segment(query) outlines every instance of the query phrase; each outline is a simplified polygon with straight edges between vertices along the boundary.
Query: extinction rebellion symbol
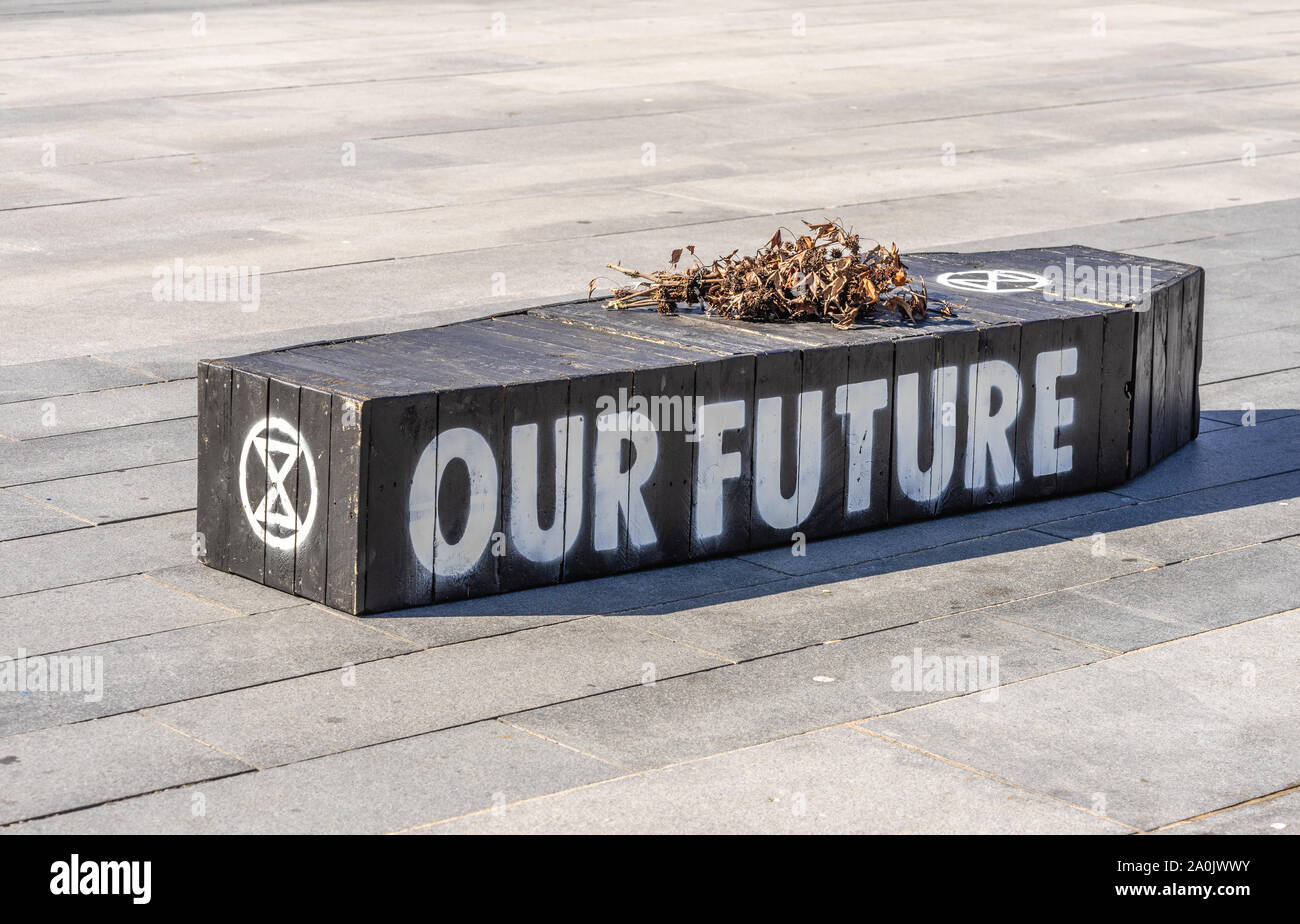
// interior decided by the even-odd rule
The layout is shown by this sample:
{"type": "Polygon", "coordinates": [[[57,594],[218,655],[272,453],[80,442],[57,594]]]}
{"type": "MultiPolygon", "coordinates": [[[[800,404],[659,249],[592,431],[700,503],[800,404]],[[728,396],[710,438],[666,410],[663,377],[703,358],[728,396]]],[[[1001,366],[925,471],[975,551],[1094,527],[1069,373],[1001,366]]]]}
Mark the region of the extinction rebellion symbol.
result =
{"type": "Polygon", "coordinates": [[[313,524],[318,502],[317,476],[309,447],[291,424],[279,417],[268,417],[254,425],[244,440],[240,458],[240,495],[244,512],[255,534],[274,549],[291,550],[308,535],[313,524]],[[286,486],[295,478],[300,497],[306,491],[307,503],[306,514],[301,520],[286,486]],[[260,464],[251,462],[254,448],[260,464]],[[262,498],[255,508],[252,504],[252,497],[262,498]]]}
{"type": "Polygon", "coordinates": [[[1004,292],[1028,292],[1041,289],[1047,286],[1050,280],[1043,276],[1025,271],[1002,269],[998,270],[972,270],[943,273],[937,277],[938,284],[962,291],[987,293],[1004,292]]]}

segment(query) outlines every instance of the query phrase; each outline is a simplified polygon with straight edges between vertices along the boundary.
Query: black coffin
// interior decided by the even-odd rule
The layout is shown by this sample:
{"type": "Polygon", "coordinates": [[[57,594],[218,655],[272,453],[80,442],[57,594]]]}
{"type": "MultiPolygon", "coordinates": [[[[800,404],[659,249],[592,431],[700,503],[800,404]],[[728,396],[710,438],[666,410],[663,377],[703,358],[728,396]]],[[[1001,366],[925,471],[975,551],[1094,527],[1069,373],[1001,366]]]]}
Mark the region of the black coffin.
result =
{"type": "Polygon", "coordinates": [[[838,332],[825,323],[734,323],[691,312],[609,311],[592,302],[567,303],[435,328],[305,346],[199,363],[198,525],[203,563],[351,613],[378,612],[821,538],[997,504],[1107,488],[1136,476],[1197,435],[1203,272],[1199,268],[1079,247],[976,254],[919,253],[905,260],[932,295],[958,305],[958,316],[912,323],[891,319],[838,332]]]}

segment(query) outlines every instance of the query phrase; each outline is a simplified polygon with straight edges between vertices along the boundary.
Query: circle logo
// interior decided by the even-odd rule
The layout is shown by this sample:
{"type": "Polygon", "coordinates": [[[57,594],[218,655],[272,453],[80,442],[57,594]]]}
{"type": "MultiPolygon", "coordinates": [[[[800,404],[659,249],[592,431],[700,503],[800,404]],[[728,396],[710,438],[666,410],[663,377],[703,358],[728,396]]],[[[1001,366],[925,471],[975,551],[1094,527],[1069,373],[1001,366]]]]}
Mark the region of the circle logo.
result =
{"type": "Polygon", "coordinates": [[[308,535],[313,524],[318,504],[317,477],[310,449],[297,430],[281,417],[268,417],[252,426],[244,440],[240,457],[240,496],[244,513],[255,535],[271,548],[291,550],[308,535]],[[306,514],[299,519],[299,504],[295,504],[287,486],[294,476],[300,500],[303,491],[307,492],[306,514]],[[251,501],[252,497],[262,498],[255,508],[251,501]]]}
{"type": "Polygon", "coordinates": [[[938,283],[952,289],[969,292],[996,293],[1004,292],[1008,293],[1029,292],[1045,288],[1050,282],[1046,277],[1033,273],[1019,270],[999,269],[997,270],[973,270],[959,271],[940,274],[937,278],[938,283]]]}

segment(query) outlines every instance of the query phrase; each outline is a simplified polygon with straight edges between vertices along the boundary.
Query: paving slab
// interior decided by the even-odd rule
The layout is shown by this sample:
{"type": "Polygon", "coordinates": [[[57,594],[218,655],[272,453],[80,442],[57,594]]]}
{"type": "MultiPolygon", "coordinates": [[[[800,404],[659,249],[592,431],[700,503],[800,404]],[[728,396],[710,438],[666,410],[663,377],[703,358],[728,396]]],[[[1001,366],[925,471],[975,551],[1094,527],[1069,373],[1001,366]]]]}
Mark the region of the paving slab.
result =
{"type": "Polygon", "coordinates": [[[833,728],[616,780],[418,829],[420,834],[920,834],[1127,834],[1131,829],[1075,807],[997,781],[848,728],[833,728]]]}
{"type": "Polygon", "coordinates": [[[59,435],[20,442],[0,441],[0,478],[7,487],[57,479],[196,458],[197,436],[196,419],[185,419],[143,424],[112,429],[59,435]]]}
{"type": "MultiPolygon", "coordinates": [[[[1269,320],[1276,316],[1273,312],[1251,311],[1251,300],[1262,297],[1278,304],[1283,317],[1289,317],[1290,302],[1287,297],[1300,277],[1300,259],[1247,260],[1217,267],[1213,273],[1207,273],[1205,284],[1206,311],[1205,322],[1212,349],[1221,349],[1220,340],[1265,329],[1269,320]]],[[[1283,237],[1293,236],[1294,230],[1288,229],[1276,233],[1283,237]]],[[[1235,210],[1223,210],[1225,216],[1235,210]]]]}
{"type": "Polygon", "coordinates": [[[1249,231],[1261,228],[1285,230],[1294,230],[1300,227],[1300,221],[1295,210],[1296,199],[1286,199],[1281,201],[1252,204],[1226,209],[1215,209],[1192,213],[1188,217],[1196,216],[1197,224],[1219,233],[1229,233],[1237,231],[1249,231]]]}
{"type": "Polygon", "coordinates": [[[205,782],[6,828],[4,834],[383,834],[540,795],[585,785],[616,775],[616,768],[493,720],[354,750],[230,778],[205,782]]]}
{"type": "Polygon", "coordinates": [[[1163,829],[1155,833],[1162,835],[1300,835],[1300,794],[1293,792],[1217,812],[1196,820],[1163,829]]]}
{"type": "Polygon", "coordinates": [[[997,616],[1116,651],[1128,651],[1213,629],[1300,607],[1300,583],[1277,577],[1300,573],[1300,555],[1287,543],[1275,542],[1216,554],[1071,590],[1007,604],[990,611],[997,616]]]}
{"type": "MultiPolygon", "coordinates": [[[[237,610],[208,601],[141,575],[137,575],[73,585],[0,598],[0,652],[12,656],[19,647],[31,654],[61,651],[231,618],[240,614],[237,610]]],[[[302,605],[302,600],[293,600],[294,605],[302,605]]]]}
{"type": "Polygon", "coordinates": [[[319,607],[306,605],[262,614],[216,621],[65,651],[41,660],[64,658],[90,665],[101,686],[90,695],[72,695],[61,690],[1,693],[7,706],[0,715],[0,736],[116,714],[334,669],[416,650],[415,645],[319,607]]]}
{"type": "Polygon", "coordinates": [[[251,614],[304,605],[304,599],[246,579],[211,569],[191,560],[186,563],[149,571],[145,576],[156,582],[215,604],[246,614],[251,614]]]}
{"type": "Polygon", "coordinates": [[[1286,326],[1276,325],[1261,330],[1230,335],[1207,342],[1204,346],[1201,381],[1212,383],[1250,375],[1300,368],[1300,324],[1291,324],[1286,326]]]}
{"type": "Polygon", "coordinates": [[[84,528],[91,525],[89,521],[69,515],[48,505],[6,489],[0,491],[0,541],[84,528]]]}
{"type": "Polygon", "coordinates": [[[1200,213],[1182,213],[1070,228],[1054,228],[1022,234],[1001,235],[972,240],[950,240],[934,249],[943,251],[968,250],[982,252],[1004,249],[1050,247],[1060,246],[1068,241],[1087,241],[1092,246],[1123,253],[1141,252],[1153,245],[1174,239],[1208,235],[1201,226],[1200,213]]]}
{"type": "MultiPolygon", "coordinates": [[[[1276,272],[1273,261],[1260,261],[1255,269],[1263,278],[1263,283],[1253,283],[1234,290],[1228,284],[1216,285],[1212,290],[1207,283],[1205,290],[1207,309],[1204,314],[1202,332],[1203,345],[1206,350],[1216,353],[1223,348],[1235,354],[1237,347],[1229,339],[1242,335],[1300,324],[1300,305],[1288,299],[1300,277],[1300,272],[1276,272]],[[1257,311],[1254,306],[1268,302],[1270,311],[1257,311]]],[[[1236,376],[1225,376],[1213,368],[1214,378],[1201,378],[1207,386],[1231,380],[1236,376]]],[[[1216,268],[1207,269],[1207,281],[1220,271],[1216,268]]],[[[1262,374],[1253,370],[1246,375],[1262,374]]]]}
{"type": "Polygon", "coordinates": [[[953,761],[1076,804],[1102,807],[1108,817],[1147,830],[1293,786],[1300,773],[1300,752],[1281,743],[1293,741],[1300,732],[1300,715],[1294,708],[1300,680],[1294,669],[1300,612],[1292,611],[1007,687],[994,708],[969,697],[864,722],[862,727],[953,761]]]}
{"type": "Polygon", "coordinates": [[[247,771],[249,766],[137,714],[123,716],[0,738],[0,822],[5,823],[75,809],[154,790],[247,771]]]}
{"type": "Polygon", "coordinates": [[[1106,549],[1120,549],[1157,563],[1168,564],[1199,556],[1300,534],[1300,470],[1186,493],[1071,519],[1042,524],[1036,530],[1065,538],[1086,540],[1091,547],[1103,541],[1106,549]]]}
{"type": "Polygon", "coordinates": [[[1244,377],[1199,387],[1203,416],[1212,418],[1234,425],[1246,425],[1252,412],[1255,423],[1300,414],[1300,368],[1244,377]]]}
{"type": "Polygon", "coordinates": [[[51,505],[82,519],[100,524],[195,509],[196,503],[197,464],[193,461],[182,461],[23,485],[10,491],[51,505]]]}
{"type": "Polygon", "coordinates": [[[140,384],[156,380],[156,377],[145,372],[89,356],[0,366],[0,404],[61,396],[140,384]]]}
{"type": "Polygon", "coordinates": [[[804,577],[788,579],[780,584],[735,589],[694,600],[644,608],[619,615],[618,620],[738,661],[870,633],[942,615],[985,607],[1005,601],[1089,583],[1144,569],[1151,563],[1114,549],[1098,556],[1079,544],[1043,540],[1038,532],[1022,530],[804,577]]]}
{"type": "Polygon", "coordinates": [[[197,414],[197,391],[193,380],[146,384],[0,405],[0,434],[19,440],[39,439],[60,434],[101,430],[144,423],[191,417],[197,414]]]}
{"type": "MultiPolygon", "coordinates": [[[[1205,237],[1146,248],[1146,252],[1152,257],[1179,262],[1193,261],[1207,269],[1239,265],[1247,260],[1262,261],[1293,256],[1295,252],[1293,238],[1272,228],[1254,228],[1219,233],[1211,237],[1205,237]]],[[[1185,145],[1189,139],[1184,136],[1174,140],[1174,144],[1185,145]]],[[[1230,144],[1229,138],[1223,138],[1221,142],[1230,144]]],[[[1266,274],[1266,268],[1261,266],[1259,270],[1266,274]]]]}
{"type": "Polygon", "coordinates": [[[194,531],[194,513],[178,513],[57,534],[10,540],[0,544],[0,597],[132,574],[191,561],[194,531]]]}
{"type": "Polygon", "coordinates": [[[585,697],[655,679],[718,666],[720,659],[642,632],[593,617],[357,665],[354,677],[334,672],[234,691],[149,710],[149,714],[263,768],[499,716],[555,702],[585,697]]]}
{"type": "Polygon", "coordinates": [[[1102,651],[977,614],[935,619],[832,644],[826,644],[704,672],[521,713],[508,718],[511,722],[630,769],[652,768],[846,722],[857,716],[885,713],[961,694],[955,687],[929,690],[896,674],[901,663],[910,664],[914,655],[995,657],[1000,684],[1062,669],[1107,656],[1102,651]]]}

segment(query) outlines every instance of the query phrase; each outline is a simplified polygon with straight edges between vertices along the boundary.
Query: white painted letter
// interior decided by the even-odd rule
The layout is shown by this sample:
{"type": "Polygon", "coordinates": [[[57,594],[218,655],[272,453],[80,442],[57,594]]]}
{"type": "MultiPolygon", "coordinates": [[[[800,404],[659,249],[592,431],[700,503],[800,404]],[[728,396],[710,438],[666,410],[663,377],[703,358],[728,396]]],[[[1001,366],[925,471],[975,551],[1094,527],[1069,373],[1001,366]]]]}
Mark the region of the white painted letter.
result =
{"type": "Polygon", "coordinates": [[[511,428],[511,474],[510,529],[512,541],[521,554],[535,562],[548,563],[558,561],[576,538],[580,526],[583,504],[583,483],[582,460],[584,418],[580,415],[559,418],[554,422],[556,451],[555,468],[555,517],[551,527],[544,530],[539,527],[539,469],[538,424],[528,424],[511,428]]]}
{"type": "Polygon", "coordinates": [[[822,393],[818,390],[801,393],[797,413],[798,450],[797,465],[797,483],[792,497],[784,497],[781,490],[781,413],[782,397],[761,398],[756,405],[754,498],[757,512],[769,526],[778,529],[794,528],[806,519],[816,501],[820,487],[822,468],[821,428],[822,422],[822,393]]]}
{"type": "Polygon", "coordinates": [[[743,428],[745,420],[745,402],[741,400],[700,405],[697,412],[698,459],[695,489],[695,534],[697,539],[707,539],[721,535],[724,523],[723,496],[723,481],[740,476],[741,456],[738,452],[724,453],[722,449],[723,432],[743,428]]]}
{"type": "Polygon", "coordinates": [[[848,484],[845,508],[846,514],[869,510],[871,499],[871,481],[873,461],[874,417],[876,412],[885,408],[888,401],[888,384],[885,378],[841,386],[836,391],[836,413],[848,416],[848,484]]]}
{"type": "Polygon", "coordinates": [[[441,433],[424,450],[413,476],[409,502],[409,533],[414,551],[423,565],[442,577],[455,577],[471,570],[484,554],[494,529],[499,500],[499,477],[495,455],[485,438],[476,431],[466,428],[455,428],[441,433]],[[448,465],[456,458],[462,459],[468,468],[470,485],[466,527],[459,541],[453,545],[446,541],[437,510],[436,493],[448,465]]]}
{"type": "Polygon", "coordinates": [[[1003,360],[988,360],[971,366],[969,372],[971,402],[969,413],[965,483],[968,488],[982,490],[986,484],[989,461],[993,464],[995,483],[1002,488],[1018,481],[1010,432],[1023,403],[1018,373],[1015,367],[1003,360]],[[1000,405],[996,414],[990,413],[993,389],[999,391],[1000,405]]]}
{"type": "Polygon", "coordinates": [[[950,435],[945,439],[943,423],[943,404],[946,396],[955,396],[958,373],[957,366],[946,366],[932,371],[932,452],[931,465],[925,469],[920,468],[919,449],[919,373],[910,373],[899,376],[896,385],[896,427],[895,431],[898,481],[903,493],[919,503],[930,503],[942,495],[951,480],[955,466],[955,439],[950,435]]]}
{"type": "Polygon", "coordinates": [[[1037,477],[1070,471],[1072,467],[1072,446],[1056,446],[1058,429],[1071,425],[1074,420],[1074,398],[1056,399],[1058,378],[1073,375],[1077,372],[1077,348],[1071,347],[1057,351],[1047,351],[1037,355],[1035,371],[1035,401],[1033,431],[1033,475],[1037,477]]]}
{"type": "Polygon", "coordinates": [[[623,411],[598,426],[595,454],[595,484],[593,544],[596,551],[608,551],[618,548],[620,511],[624,512],[628,525],[629,542],[638,548],[653,544],[658,541],[641,491],[653,472],[658,458],[658,433],[643,413],[623,411]],[[626,473],[622,471],[622,446],[624,441],[632,442],[633,456],[630,469],[626,473]]]}

